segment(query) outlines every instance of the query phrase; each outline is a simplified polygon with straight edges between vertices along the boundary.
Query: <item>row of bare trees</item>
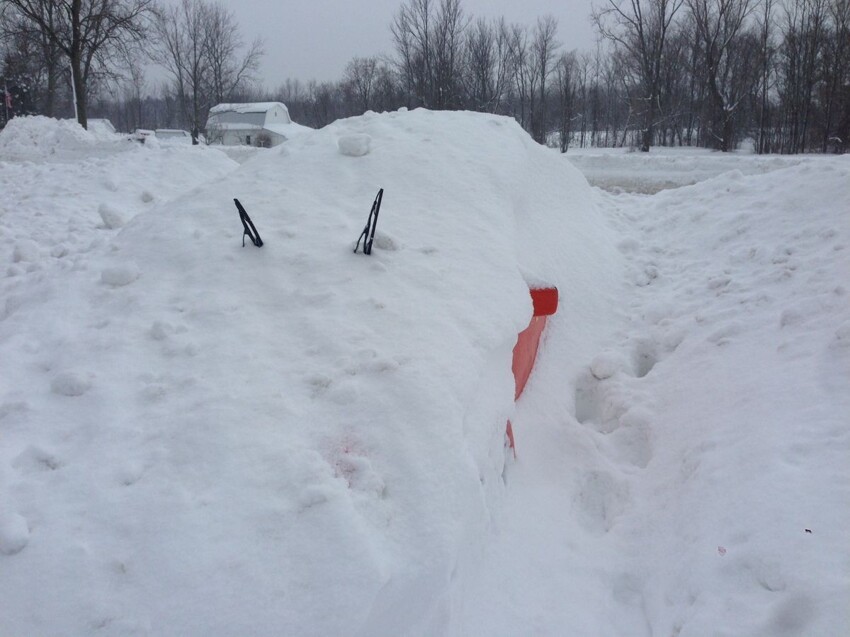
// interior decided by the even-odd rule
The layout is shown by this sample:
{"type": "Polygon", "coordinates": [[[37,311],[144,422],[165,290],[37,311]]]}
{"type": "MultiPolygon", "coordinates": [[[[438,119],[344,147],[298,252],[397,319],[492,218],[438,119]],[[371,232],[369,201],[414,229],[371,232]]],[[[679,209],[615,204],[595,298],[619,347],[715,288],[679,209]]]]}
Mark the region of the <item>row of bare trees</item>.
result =
{"type": "Polygon", "coordinates": [[[353,59],[340,83],[289,83],[262,96],[286,101],[297,120],[318,127],[340,117],[401,106],[484,111],[514,116],[538,142],[558,145],[565,152],[570,145],[631,145],[646,150],[655,145],[696,145],[727,151],[749,139],[757,152],[846,151],[850,144],[850,0],[597,0],[591,16],[600,38],[595,52],[565,51],[558,39],[556,20],[545,16],[529,26],[467,16],[460,0],[406,0],[390,23],[394,46],[393,56],[353,59]]]}
{"type": "Polygon", "coordinates": [[[850,0],[594,0],[591,18],[600,38],[593,52],[569,51],[559,42],[555,18],[543,16],[530,26],[468,15],[461,0],[405,0],[389,23],[393,46],[391,55],[353,58],[338,82],[301,82],[293,79],[270,91],[254,81],[262,52],[262,42],[245,43],[231,12],[213,0],[185,0],[164,10],[148,0],[0,0],[1,23],[6,43],[5,68],[23,66],[38,86],[40,113],[53,114],[70,66],[83,103],[81,122],[86,118],[87,96],[93,96],[97,112],[119,122],[123,128],[163,126],[191,128],[195,139],[202,131],[210,105],[224,101],[284,101],[294,120],[315,127],[368,110],[392,110],[401,106],[482,111],[513,116],[537,141],[561,147],[631,145],[646,150],[655,145],[697,145],[727,151],[750,139],[757,152],[845,151],[850,145],[850,0]],[[142,42],[146,53],[167,70],[171,79],[152,96],[140,63],[142,42]],[[114,90],[119,70],[123,92],[114,90]]]}
{"type": "Polygon", "coordinates": [[[625,73],[624,91],[642,131],[642,150],[669,137],[684,143],[695,143],[725,151],[733,149],[743,137],[751,138],[758,152],[803,152],[809,150],[847,150],[850,132],[850,4],[846,0],[627,0],[604,0],[594,9],[593,18],[601,34],[614,44],[614,54],[625,73]]]}

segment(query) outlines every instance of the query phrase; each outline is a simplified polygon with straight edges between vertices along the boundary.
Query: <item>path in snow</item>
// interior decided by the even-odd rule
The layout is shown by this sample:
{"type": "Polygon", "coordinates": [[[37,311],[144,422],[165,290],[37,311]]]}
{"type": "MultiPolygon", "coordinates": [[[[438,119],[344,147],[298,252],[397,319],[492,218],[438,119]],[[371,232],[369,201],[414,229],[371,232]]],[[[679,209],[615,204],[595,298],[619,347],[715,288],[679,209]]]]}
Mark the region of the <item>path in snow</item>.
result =
{"type": "MultiPolygon", "coordinates": [[[[850,427],[850,346],[850,299],[846,285],[850,259],[850,161],[818,158],[765,175],[746,177],[737,170],[696,185],[650,196],[608,195],[611,217],[623,236],[619,247],[631,265],[620,311],[622,328],[606,349],[588,357],[576,375],[575,362],[558,359],[567,335],[553,320],[534,376],[514,418],[520,460],[508,470],[504,512],[497,518],[495,538],[482,544],[484,571],[458,582],[455,634],[726,635],[850,634],[846,609],[850,580],[846,530],[850,524],[850,427]],[[557,413],[565,392],[572,398],[572,413],[557,413]]],[[[569,291],[563,291],[561,312],[569,311],[569,291]]]]}

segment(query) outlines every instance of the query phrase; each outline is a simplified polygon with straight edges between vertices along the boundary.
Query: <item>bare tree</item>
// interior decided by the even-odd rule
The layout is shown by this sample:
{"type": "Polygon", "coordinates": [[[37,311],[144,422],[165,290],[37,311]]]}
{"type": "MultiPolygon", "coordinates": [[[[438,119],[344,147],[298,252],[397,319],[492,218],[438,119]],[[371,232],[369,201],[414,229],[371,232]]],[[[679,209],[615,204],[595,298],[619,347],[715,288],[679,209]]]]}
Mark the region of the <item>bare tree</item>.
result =
{"type": "Polygon", "coordinates": [[[773,16],[774,0],[762,0],[761,7],[761,12],[757,20],[758,41],[759,45],[758,52],[759,75],[757,80],[758,92],[758,104],[757,108],[758,116],[758,131],[756,141],[756,152],[760,154],[768,153],[771,145],[770,122],[770,105],[769,94],[773,87],[775,47],[773,40],[773,16]]]}
{"type": "Polygon", "coordinates": [[[180,4],[160,11],[156,24],[160,44],[154,57],[170,74],[186,120],[190,125],[193,144],[197,144],[201,131],[204,127],[210,107],[215,103],[228,101],[252,79],[263,54],[262,40],[256,40],[242,53],[243,42],[233,14],[220,4],[198,0],[182,0],[180,4]]]}
{"type": "Polygon", "coordinates": [[[826,0],[791,0],[785,9],[783,43],[781,50],[781,78],[779,90],[783,105],[783,125],[786,131],[781,151],[792,153],[804,152],[808,145],[815,91],[824,47],[824,33],[826,25],[826,0]]]}
{"type": "Polygon", "coordinates": [[[538,94],[536,108],[531,111],[531,135],[538,143],[545,144],[547,131],[547,82],[553,71],[556,50],[560,45],[555,39],[557,31],[557,21],[553,16],[549,15],[542,18],[538,18],[532,40],[530,61],[532,66],[530,70],[534,78],[538,94]]]}
{"type": "Polygon", "coordinates": [[[701,48],[701,62],[699,66],[707,91],[710,102],[709,117],[709,134],[713,147],[725,152],[731,150],[734,144],[734,117],[743,97],[742,76],[751,75],[741,69],[746,60],[740,53],[741,36],[745,21],[755,6],[754,0],[686,0],[695,28],[695,33],[701,48]]]}
{"type": "Polygon", "coordinates": [[[503,20],[491,23],[480,17],[466,33],[466,40],[464,48],[465,56],[463,67],[463,79],[467,101],[467,106],[473,110],[488,112],[498,112],[506,90],[510,74],[510,54],[507,29],[503,20]]]}
{"type": "Polygon", "coordinates": [[[208,3],[206,7],[207,36],[208,40],[207,50],[212,96],[213,101],[220,103],[230,101],[234,93],[244,88],[246,83],[254,79],[264,52],[263,39],[257,38],[242,52],[245,46],[234,14],[221,3],[208,3]]]}
{"type": "MultiPolygon", "coordinates": [[[[62,75],[61,63],[63,55],[55,41],[51,39],[43,29],[10,6],[4,11],[0,11],[0,35],[5,44],[4,63],[6,74],[18,73],[28,77],[34,98],[38,100],[41,112],[52,117],[56,111],[60,79],[62,75]]],[[[51,26],[55,26],[57,7],[52,3],[43,7],[45,21],[51,26]]]]}
{"type": "Polygon", "coordinates": [[[409,4],[401,6],[390,27],[395,45],[397,57],[396,63],[400,75],[404,81],[411,105],[422,105],[427,107],[432,105],[433,63],[432,24],[434,20],[433,0],[409,0],[409,4]]]}
{"type": "Polygon", "coordinates": [[[108,68],[116,51],[133,42],[140,42],[147,34],[147,21],[153,8],[153,0],[4,0],[20,17],[40,32],[43,37],[54,45],[70,63],[73,84],[76,96],[77,118],[82,127],[87,127],[87,104],[89,81],[99,69],[108,68]]]}
{"type": "Polygon", "coordinates": [[[576,82],[577,64],[575,51],[562,54],[555,65],[556,88],[558,96],[558,127],[560,152],[564,153],[568,150],[572,135],[572,128],[576,98],[576,82]]]}
{"type": "Polygon", "coordinates": [[[208,6],[201,0],[182,0],[180,4],[161,10],[156,23],[160,47],[155,53],[155,58],[171,74],[178,101],[191,130],[192,144],[197,144],[211,104],[212,81],[209,57],[210,33],[208,26],[208,6]]]}
{"type": "Polygon", "coordinates": [[[463,11],[460,0],[441,0],[438,6],[431,0],[409,0],[408,4],[401,6],[390,26],[396,49],[396,65],[406,87],[411,105],[419,105],[434,109],[457,108],[462,106],[460,97],[463,36],[468,21],[463,11]]]}
{"type": "Polygon", "coordinates": [[[613,42],[625,52],[624,59],[631,65],[638,84],[634,87],[639,93],[638,99],[643,102],[643,125],[641,151],[648,152],[653,142],[655,119],[659,109],[662,63],[673,20],[683,4],[684,0],[609,0],[593,9],[592,18],[601,35],[613,42]]]}
{"type": "Polygon", "coordinates": [[[370,57],[366,58],[354,57],[345,68],[344,82],[349,88],[360,110],[364,112],[372,108],[372,102],[379,74],[379,62],[377,57],[370,57]]]}
{"type": "Polygon", "coordinates": [[[532,73],[531,55],[528,28],[522,25],[514,24],[509,27],[508,47],[510,51],[513,82],[519,104],[519,111],[514,113],[520,124],[526,130],[530,129],[531,115],[534,110],[536,94],[536,75],[532,73]]]}
{"type": "Polygon", "coordinates": [[[824,84],[822,94],[823,107],[822,124],[821,151],[826,153],[830,146],[841,152],[850,145],[850,78],[850,0],[831,0],[828,8],[831,28],[826,38],[823,65],[824,84]]]}

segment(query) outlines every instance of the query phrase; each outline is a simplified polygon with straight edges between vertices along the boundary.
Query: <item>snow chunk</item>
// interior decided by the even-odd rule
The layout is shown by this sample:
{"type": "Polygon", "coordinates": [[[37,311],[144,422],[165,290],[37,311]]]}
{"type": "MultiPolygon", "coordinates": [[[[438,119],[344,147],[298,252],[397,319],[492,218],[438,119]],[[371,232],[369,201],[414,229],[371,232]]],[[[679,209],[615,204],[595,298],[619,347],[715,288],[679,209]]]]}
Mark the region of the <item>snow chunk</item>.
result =
{"type": "Polygon", "coordinates": [[[599,380],[603,380],[611,377],[623,367],[624,362],[621,356],[609,352],[605,352],[595,357],[591,364],[591,372],[594,377],[599,380]]]}
{"type": "Polygon", "coordinates": [[[51,390],[57,394],[72,397],[80,396],[86,393],[91,387],[91,382],[87,375],[80,372],[71,370],[60,373],[51,381],[51,390]]]}
{"type": "Polygon", "coordinates": [[[353,134],[349,135],[341,136],[338,141],[339,150],[342,155],[354,157],[364,156],[370,152],[371,146],[371,137],[366,134],[353,134]]]}
{"type": "Polygon", "coordinates": [[[123,265],[107,268],[102,271],[101,277],[101,281],[106,284],[115,287],[120,287],[125,286],[135,281],[140,275],[140,271],[137,265],[131,263],[123,265]]]}
{"type": "Polygon", "coordinates": [[[117,229],[122,227],[125,225],[125,221],[120,213],[106,203],[101,203],[98,209],[98,212],[106,228],[111,229],[117,229]]]}
{"type": "Polygon", "coordinates": [[[0,553],[7,555],[12,555],[21,551],[28,543],[30,532],[25,518],[19,514],[15,513],[4,513],[0,512],[0,553]]]}

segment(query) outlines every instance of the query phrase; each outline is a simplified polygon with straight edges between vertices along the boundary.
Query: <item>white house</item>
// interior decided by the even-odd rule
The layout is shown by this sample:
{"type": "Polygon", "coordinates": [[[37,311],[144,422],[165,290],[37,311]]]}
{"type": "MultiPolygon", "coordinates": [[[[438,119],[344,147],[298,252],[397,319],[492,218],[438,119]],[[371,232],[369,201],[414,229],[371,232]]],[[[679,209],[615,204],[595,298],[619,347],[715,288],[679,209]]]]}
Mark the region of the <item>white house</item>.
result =
{"type": "Polygon", "coordinates": [[[267,147],[276,146],[307,128],[291,121],[287,107],[279,102],[262,102],[260,103],[245,103],[219,104],[210,109],[206,127],[207,137],[210,143],[220,143],[224,145],[243,145],[267,147]]]}

